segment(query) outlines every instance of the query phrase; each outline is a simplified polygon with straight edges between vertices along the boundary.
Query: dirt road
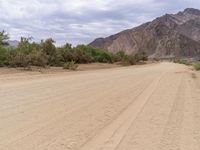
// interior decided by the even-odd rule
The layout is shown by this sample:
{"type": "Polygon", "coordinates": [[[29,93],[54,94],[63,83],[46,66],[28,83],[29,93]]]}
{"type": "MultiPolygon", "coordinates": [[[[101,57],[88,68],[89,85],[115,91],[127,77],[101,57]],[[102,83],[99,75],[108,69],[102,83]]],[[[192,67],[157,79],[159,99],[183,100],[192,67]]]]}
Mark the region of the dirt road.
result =
{"type": "Polygon", "coordinates": [[[185,66],[171,63],[161,63],[158,64],[130,67],[107,69],[92,71],[53,74],[30,75],[22,74],[0,75],[0,150],[200,150],[200,79],[199,74],[192,71],[185,66]]]}

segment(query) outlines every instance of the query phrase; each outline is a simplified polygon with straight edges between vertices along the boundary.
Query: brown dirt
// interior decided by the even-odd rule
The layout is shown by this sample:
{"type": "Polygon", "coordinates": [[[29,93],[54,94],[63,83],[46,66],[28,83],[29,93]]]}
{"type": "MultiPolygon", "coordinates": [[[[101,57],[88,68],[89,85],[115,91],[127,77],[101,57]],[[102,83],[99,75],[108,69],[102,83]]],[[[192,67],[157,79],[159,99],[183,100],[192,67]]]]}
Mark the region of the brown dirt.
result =
{"type": "MultiPolygon", "coordinates": [[[[66,72],[70,72],[70,70],[63,69],[62,67],[49,67],[45,68],[37,67],[32,67],[28,69],[24,68],[8,68],[4,67],[6,68],[0,68],[0,75],[5,74],[21,73],[32,74],[32,75],[37,74],[43,73],[48,74],[57,73],[66,72]]],[[[107,69],[111,68],[122,67],[121,65],[116,64],[100,63],[91,63],[89,64],[80,64],[78,65],[78,69],[75,71],[85,71],[92,70],[107,69]]]]}
{"type": "Polygon", "coordinates": [[[126,67],[87,71],[80,71],[68,73],[62,72],[54,74],[35,74],[27,72],[0,74],[0,150],[200,150],[200,144],[200,77],[199,73],[194,72],[183,65],[165,62],[157,64],[140,66],[126,67]],[[195,78],[192,77],[191,74],[195,74],[195,78]]]}

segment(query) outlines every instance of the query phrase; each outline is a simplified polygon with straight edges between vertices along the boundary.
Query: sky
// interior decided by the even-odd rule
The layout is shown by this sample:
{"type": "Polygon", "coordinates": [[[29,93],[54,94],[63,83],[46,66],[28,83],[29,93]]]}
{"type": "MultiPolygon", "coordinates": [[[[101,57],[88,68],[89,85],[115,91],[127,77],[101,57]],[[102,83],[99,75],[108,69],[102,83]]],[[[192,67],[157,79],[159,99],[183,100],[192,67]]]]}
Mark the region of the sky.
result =
{"type": "Polygon", "coordinates": [[[87,44],[99,37],[105,37],[119,32],[123,30],[135,27],[141,24],[152,20],[167,13],[175,13],[189,7],[190,8],[200,8],[200,0],[0,0],[0,30],[4,30],[9,33],[11,40],[18,40],[22,37],[27,37],[31,36],[36,41],[52,37],[56,41],[56,45],[62,45],[66,43],[72,43],[73,45],[82,44],[87,44]]]}

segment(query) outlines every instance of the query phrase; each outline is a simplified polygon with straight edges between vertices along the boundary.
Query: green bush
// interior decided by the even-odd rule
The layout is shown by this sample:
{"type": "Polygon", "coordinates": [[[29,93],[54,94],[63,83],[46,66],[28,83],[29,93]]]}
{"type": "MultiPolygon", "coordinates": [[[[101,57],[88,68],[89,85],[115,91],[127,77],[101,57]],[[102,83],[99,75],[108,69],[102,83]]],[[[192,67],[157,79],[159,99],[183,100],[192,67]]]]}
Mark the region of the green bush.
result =
{"type": "Polygon", "coordinates": [[[120,51],[116,53],[113,55],[113,60],[116,62],[122,62],[122,65],[134,65],[139,62],[142,61],[147,61],[148,59],[148,57],[145,52],[141,52],[134,54],[125,54],[125,53],[124,51],[120,51]]]}
{"type": "Polygon", "coordinates": [[[124,51],[119,51],[113,55],[113,60],[116,62],[122,62],[126,55],[124,51]]]}
{"type": "MultiPolygon", "coordinates": [[[[78,45],[75,49],[77,54],[78,52],[82,54],[81,56],[79,53],[78,58],[79,63],[85,63],[85,60],[80,58],[84,57],[83,56],[87,58],[88,61],[89,59],[89,62],[97,62],[108,63],[112,63],[113,61],[112,53],[109,52],[101,49],[94,48],[90,46],[82,45],[78,45]]],[[[87,61],[86,63],[88,63],[87,61]]]]}
{"type": "Polygon", "coordinates": [[[18,47],[14,49],[9,51],[9,55],[8,59],[9,63],[9,66],[14,67],[21,67],[28,68],[32,66],[38,66],[45,67],[47,64],[48,60],[48,56],[42,51],[41,46],[40,44],[32,43],[30,43],[30,39],[28,38],[21,38],[21,40],[18,47]]]}
{"type": "Polygon", "coordinates": [[[36,51],[32,52],[30,55],[29,53],[30,60],[30,64],[34,66],[43,67],[45,67],[46,66],[48,62],[48,58],[47,55],[46,55],[40,51],[36,51]]]}
{"type": "Polygon", "coordinates": [[[135,55],[131,54],[133,55],[128,55],[124,56],[124,57],[122,61],[122,65],[128,66],[129,65],[135,65],[137,61],[135,55]]]}
{"type": "Polygon", "coordinates": [[[194,66],[195,70],[199,71],[200,69],[200,63],[196,63],[194,66]]]}
{"type": "Polygon", "coordinates": [[[76,65],[74,61],[70,61],[72,62],[68,62],[63,65],[63,69],[76,70],[78,67],[77,63],[76,65]]]}
{"type": "Polygon", "coordinates": [[[67,43],[62,47],[57,48],[54,44],[56,42],[51,38],[47,39],[38,43],[32,42],[32,38],[26,38],[22,37],[20,42],[16,48],[9,48],[6,44],[9,37],[4,30],[0,34],[0,67],[6,66],[11,67],[21,67],[28,68],[32,66],[38,66],[42,67],[49,66],[62,66],[67,69],[76,69],[77,67],[76,63],[90,63],[95,62],[106,63],[121,62],[125,65],[133,65],[140,61],[146,61],[148,58],[144,52],[133,55],[134,54],[128,55],[123,51],[120,51],[115,54],[102,49],[100,49],[85,45],[79,45],[73,48],[72,45],[67,43]]]}
{"type": "Polygon", "coordinates": [[[0,67],[3,67],[7,65],[8,63],[8,59],[7,61],[8,57],[8,50],[2,47],[0,47],[0,67]]]}
{"type": "Polygon", "coordinates": [[[50,39],[46,39],[43,43],[43,41],[41,42],[41,46],[43,54],[47,56],[48,62],[47,61],[48,65],[53,66],[54,66],[58,64],[56,49],[55,44],[54,46],[55,41],[51,38],[48,38],[50,39]]]}

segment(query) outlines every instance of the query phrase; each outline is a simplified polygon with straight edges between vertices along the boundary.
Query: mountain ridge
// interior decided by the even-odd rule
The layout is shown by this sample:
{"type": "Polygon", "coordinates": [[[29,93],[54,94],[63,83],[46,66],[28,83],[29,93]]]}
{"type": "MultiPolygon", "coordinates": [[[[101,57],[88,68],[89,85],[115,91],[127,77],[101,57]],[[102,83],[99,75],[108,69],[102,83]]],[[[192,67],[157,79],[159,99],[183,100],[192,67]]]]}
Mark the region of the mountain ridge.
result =
{"type": "Polygon", "coordinates": [[[196,57],[200,58],[200,10],[192,8],[187,8],[183,11],[181,11],[176,14],[166,14],[153,20],[153,21],[145,23],[137,27],[130,29],[125,30],[114,35],[104,38],[98,38],[88,45],[94,46],[92,47],[102,48],[112,52],[116,52],[122,50],[128,53],[135,53],[144,51],[151,57],[196,57]]]}

